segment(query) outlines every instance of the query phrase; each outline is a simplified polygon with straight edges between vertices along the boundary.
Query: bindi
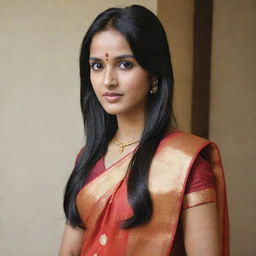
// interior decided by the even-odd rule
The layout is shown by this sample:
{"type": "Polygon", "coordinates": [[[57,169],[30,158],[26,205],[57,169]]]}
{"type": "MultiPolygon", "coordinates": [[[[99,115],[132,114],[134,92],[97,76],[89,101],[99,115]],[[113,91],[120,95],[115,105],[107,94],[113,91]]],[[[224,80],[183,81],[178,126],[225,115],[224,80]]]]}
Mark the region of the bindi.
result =
{"type": "Polygon", "coordinates": [[[107,61],[108,61],[109,54],[107,53],[105,53],[106,62],[107,61]]]}

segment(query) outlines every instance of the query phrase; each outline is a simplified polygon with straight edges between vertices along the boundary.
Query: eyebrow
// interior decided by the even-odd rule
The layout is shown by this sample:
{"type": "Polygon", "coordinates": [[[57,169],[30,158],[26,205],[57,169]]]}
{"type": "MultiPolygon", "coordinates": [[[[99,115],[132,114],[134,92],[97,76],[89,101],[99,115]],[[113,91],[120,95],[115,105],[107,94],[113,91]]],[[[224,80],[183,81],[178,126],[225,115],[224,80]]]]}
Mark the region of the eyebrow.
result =
{"type": "MultiPolygon", "coordinates": [[[[122,54],[124,55],[120,55],[113,58],[117,60],[128,58],[134,58],[134,56],[130,54],[122,54]]],[[[103,59],[95,57],[90,57],[89,60],[100,61],[103,59]]]]}

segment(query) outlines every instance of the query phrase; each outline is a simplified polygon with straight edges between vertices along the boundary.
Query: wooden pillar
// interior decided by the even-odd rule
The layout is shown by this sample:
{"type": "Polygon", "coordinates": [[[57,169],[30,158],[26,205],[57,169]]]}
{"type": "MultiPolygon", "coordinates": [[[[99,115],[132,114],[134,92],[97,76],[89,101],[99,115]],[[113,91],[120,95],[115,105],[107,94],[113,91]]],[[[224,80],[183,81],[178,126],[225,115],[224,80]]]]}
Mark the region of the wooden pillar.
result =
{"type": "Polygon", "coordinates": [[[213,5],[212,0],[196,0],[194,3],[194,38],[193,43],[194,47],[193,52],[193,78],[192,101],[192,133],[203,137],[208,138],[209,130],[209,110],[210,88],[210,80],[211,58],[211,51],[212,29],[212,11],[213,5]]]}

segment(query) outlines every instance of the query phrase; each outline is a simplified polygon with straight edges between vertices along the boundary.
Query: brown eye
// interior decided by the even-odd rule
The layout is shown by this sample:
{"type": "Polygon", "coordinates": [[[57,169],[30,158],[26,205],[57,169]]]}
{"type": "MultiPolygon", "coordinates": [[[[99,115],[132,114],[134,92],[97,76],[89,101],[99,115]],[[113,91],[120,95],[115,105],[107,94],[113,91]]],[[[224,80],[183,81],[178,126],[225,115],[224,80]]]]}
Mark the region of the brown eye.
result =
{"type": "Polygon", "coordinates": [[[120,68],[125,70],[130,69],[134,66],[133,65],[131,62],[127,61],[123,61],[119,63],[119,66],[120,68]]]}
{"type": "Polygon", "coordinates": [[[96,71],[102,70],[103,69],[103,65],[100,63],[92,63],[91,66],[92,69],[96,71]]]}

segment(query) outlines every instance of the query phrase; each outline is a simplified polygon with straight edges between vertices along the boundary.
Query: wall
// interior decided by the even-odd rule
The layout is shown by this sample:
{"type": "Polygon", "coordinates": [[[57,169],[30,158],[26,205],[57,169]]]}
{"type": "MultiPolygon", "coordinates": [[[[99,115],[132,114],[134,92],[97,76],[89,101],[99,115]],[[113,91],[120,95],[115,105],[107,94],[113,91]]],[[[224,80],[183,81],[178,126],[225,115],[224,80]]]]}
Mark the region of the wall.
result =
{"type": "Polygon", "coordinates": [[[1,37],[0,44],[0,134],[0,154],[1,158],[0,187],[0,255],[9,256],[56,255],[59,247],[64,225],[64,216],[62,208],[62,199],[64,187],[73,165],[75,156],[83,143],[83,131],[79,103],[79,82],[78,57],[81,40],[90,22],[101,11],[111,6],[126,6],[134,3],[143,4],[156,13],[156,1],[152,0],[136,1],[124,0],[120,1],[80,0],[46,0],[42,1],[28,0],[17,0],[7,1],[1,0],[0,5],[0,33],[1,37]]]}
{"type": "Polygon", "coordinates": [[[256,231],[256,225],[255,218],[256,214],[255,193],[256,182],[255,173],[256,160],[255,156],[256,148],[255,138],[256,116],[256,74],[255,70],[256,58],[256,32],[255,28],[256,24],[256,1],[250,0],[225,0],[227,1],[215,0],[214,5],[213,34],[212,65],[211,94],[210,115],[210,138],[218,143],[221,149],[225,168],[230,212],[231,226],[231,239],[232,251],[231,255],[236,256],[249,256],[256,255],[255,243],[256,231]]]}

